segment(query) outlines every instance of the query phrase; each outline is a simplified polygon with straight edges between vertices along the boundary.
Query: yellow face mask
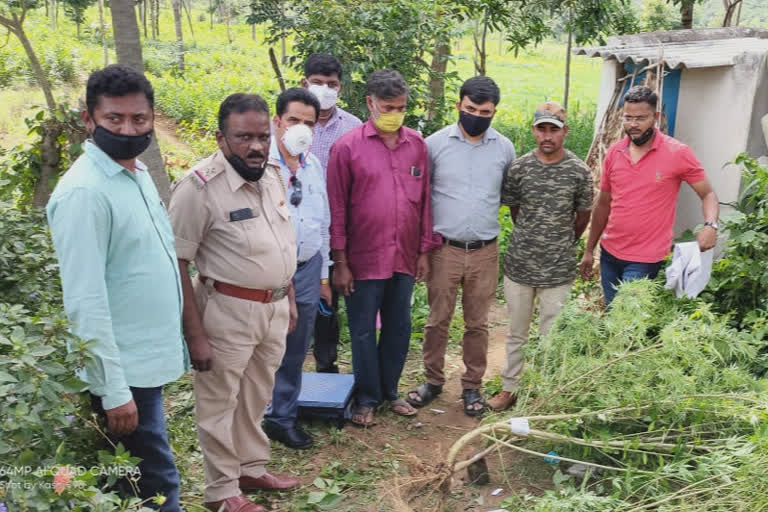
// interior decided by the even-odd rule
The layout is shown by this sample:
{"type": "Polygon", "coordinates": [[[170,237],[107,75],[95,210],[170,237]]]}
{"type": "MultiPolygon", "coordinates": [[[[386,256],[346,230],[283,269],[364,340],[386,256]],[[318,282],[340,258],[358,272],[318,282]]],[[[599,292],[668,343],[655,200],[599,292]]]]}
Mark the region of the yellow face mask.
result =
{"type": "Polygon", "coordinates": [[[396,132],[403,124],[405,116],[405,113],[390,112],[388,113],[382,113],[378,111],[378,107],[374,107],[378,115],[372,120],[377,129],[385,133],[389,133],[396,132]]]}

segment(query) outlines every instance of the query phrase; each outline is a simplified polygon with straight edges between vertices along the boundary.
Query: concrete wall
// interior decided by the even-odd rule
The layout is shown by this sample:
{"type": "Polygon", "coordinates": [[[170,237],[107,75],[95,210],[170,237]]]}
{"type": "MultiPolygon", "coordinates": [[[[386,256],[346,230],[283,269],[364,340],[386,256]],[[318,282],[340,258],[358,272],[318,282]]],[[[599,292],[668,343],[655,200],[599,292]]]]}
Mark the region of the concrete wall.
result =
{"type": "MultiPolygon", "coordinates": [[[[681,79],[681,92],[678,104],[677,124],[675,137],[691,146],[701,162],[721,202],[730,202],[738,197],[740,185],[740,174],[731,166],[726,167],[727,163],[746,150],[749,137],[756,86],[756,62],[748,65],[738,64],[734,66],[684,70],[681,79]]],[[[699,199],[689,186],[683,185],[678,203],[675,233],[679,234],[703,222],[699,199]]]]}
{"type": "Polygon", "coordinates": [[[768,114],[768,55],[764,55],[757,68],[757,85],[752,112],[752,120],[750,128],[750,133],[747,144],[747,152],[754,157],[758,157],[768,155],[768,128],[764,133],[762,122],[762,118],[768,114]]]}

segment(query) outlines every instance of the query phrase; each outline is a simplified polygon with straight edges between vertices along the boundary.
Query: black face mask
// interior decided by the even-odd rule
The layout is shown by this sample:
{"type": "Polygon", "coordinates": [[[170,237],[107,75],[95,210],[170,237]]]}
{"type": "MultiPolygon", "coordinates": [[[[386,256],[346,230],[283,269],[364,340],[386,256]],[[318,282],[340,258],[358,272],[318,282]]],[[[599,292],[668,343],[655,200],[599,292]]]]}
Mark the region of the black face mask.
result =
{"type": "Polygon", "coordinates": [[[256,167],[252,167],[248,166],[244,159],[232,152],[231,147],[225,137],[226,142],[230,152],[230,156],[224,156],[237,173],[245,180],[251,182],[255,182],[262,178],[265,171],[267,163],[267,159],[262,153],[252,152],[246,156],[251,158],[260,157],[264,157],[263,165],[256,167]]]}
{"type": "Polygon", "coordinates": [[[637,146],[641,146],[650,140],[653,135],[654,131],[654,127],[652,126],[645,132],[639,136],[634,138],[630,134],[630,141],[637,146]]]}
{"type": "Polygon", "coordinates": [[[480,117],[460,110],[459,116],[459,120],[464,130],[469,136],[474,137],[478,136],[485,132],[490,126],[493,117],[480,117]]]}
{"type": "Polygon", "coordinates": [[[130,160],[135,158],[146,150],[150,144],[152,139],[153,129],[141,135],[123,135],[114,133],[106,129],[101,126],[97,125],[92,135],[94,143],[103,151],[114,160],[130,160]]]}

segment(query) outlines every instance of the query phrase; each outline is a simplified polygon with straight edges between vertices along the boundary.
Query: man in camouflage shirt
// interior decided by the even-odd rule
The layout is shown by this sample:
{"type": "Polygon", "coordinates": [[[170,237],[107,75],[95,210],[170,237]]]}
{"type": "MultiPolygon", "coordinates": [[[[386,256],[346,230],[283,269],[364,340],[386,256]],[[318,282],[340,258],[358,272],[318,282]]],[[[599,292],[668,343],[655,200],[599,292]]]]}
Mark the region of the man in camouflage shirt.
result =
{"type": "Polygon", "coordinates": [[[588,224],[593,200],[593,188],[591,171],[585,163],[562,146],[568,130],[565,120],[565,109],[555,102],[548,102],[536,108],[532,128],[538,147],[513,162],[507,169],[502,188],[502,204],[509,206],[515,226],[504,261],[504,291],[510,317],[510,326],[506,347],[507,357],[502,375],[503,391],[489,401],[489,406],[496,411],[505,409],[516,403],[516,391],[523,366],[522,348],[527,343],[535,298],[539,299],[541,336],[546,334],[567,297],[577,271],[576,244],[588,224]]]}

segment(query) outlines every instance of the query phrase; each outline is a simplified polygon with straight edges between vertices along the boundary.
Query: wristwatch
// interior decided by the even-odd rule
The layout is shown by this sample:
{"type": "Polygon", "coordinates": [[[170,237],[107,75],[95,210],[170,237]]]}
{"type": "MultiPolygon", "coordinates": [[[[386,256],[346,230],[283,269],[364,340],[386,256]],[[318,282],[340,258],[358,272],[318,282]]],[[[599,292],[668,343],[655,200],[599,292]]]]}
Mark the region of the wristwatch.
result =
{"type": "Polygon", "coordinates": [[[715,231],[719,230],[719,224],[715,221],[707,221],[702,224],[706,227],[708,226],[713,228],[715,231]]]}
{"type": "Polygon", "coordinates": [[[321,285],[324,285],[329,284],[329,279],[325,278],[324,278],[322,279],[321,280],[321,285]]]}

